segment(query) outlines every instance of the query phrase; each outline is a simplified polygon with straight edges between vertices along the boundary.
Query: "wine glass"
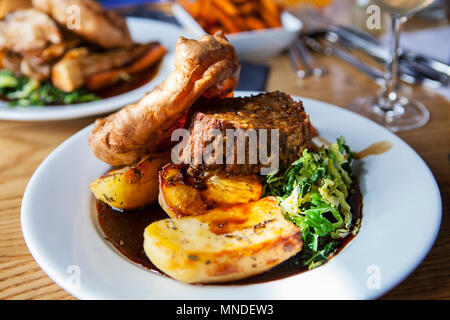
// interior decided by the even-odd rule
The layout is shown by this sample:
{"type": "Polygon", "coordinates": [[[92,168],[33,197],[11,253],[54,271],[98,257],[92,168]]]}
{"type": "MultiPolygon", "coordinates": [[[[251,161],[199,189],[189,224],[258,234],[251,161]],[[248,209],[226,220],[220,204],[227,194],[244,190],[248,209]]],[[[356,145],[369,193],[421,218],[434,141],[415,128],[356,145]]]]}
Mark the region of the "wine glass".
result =
{"type": "Polygon", "coordinates": [[[435,0],[375,0],[374,2],[391,14],[392,20],[392,38],[391,47],[392,53],[386,76],[386,83],[383,92],[380,96],[359,98],[349,104],[347,107],[351,110],[375,121],[394,132],[399,131],[415,129],[424,125],[428,122],[430,116],[428,110],[421,102],[401,96],[398,91],[398,71],[399,39],[403,23],[407,20],[409,16],[431,4],[435,0]]]}

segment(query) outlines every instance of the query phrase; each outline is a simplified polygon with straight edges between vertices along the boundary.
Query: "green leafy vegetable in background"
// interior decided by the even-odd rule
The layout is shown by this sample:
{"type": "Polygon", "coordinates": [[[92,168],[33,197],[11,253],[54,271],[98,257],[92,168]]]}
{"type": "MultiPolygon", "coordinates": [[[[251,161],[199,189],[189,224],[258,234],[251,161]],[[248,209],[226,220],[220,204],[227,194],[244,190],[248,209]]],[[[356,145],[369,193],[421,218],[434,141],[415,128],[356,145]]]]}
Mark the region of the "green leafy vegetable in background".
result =
{"type": "Polygon", "coordinates": [[[50,82],[46,81],[42,83],[38,81],[22,76],[16,76],[9,71],[2,69],[4,70],[0,70],[0,94],[10,100],[10,106],[40,106],[49,105],[70,104],[88,102],[99,100],[100,98],[94,94],[81,89],[68,93],[54,87],[50,82]]]}
{"type": "Polygon", "coordinates": [[[322,147],[316,152],[304,151],[301,158],[296,161],[283,173],[275,173],[267,176],[265,180],[264,189],[265,196],[270,195],[276,196],[279,204],[287,219],[294,223],[301,229],[304,245],[298,261],[312,269],[320,265],[336,252],[336,241],[345,237],[351,233],[357,234],[359,221],[352,225],[352,215],[350,206],[346,200],[351,190],[352,178],[351,165],[354,155],[346,144],[344,137],[339,137],[337,141],[328,148],[322,147]]]}

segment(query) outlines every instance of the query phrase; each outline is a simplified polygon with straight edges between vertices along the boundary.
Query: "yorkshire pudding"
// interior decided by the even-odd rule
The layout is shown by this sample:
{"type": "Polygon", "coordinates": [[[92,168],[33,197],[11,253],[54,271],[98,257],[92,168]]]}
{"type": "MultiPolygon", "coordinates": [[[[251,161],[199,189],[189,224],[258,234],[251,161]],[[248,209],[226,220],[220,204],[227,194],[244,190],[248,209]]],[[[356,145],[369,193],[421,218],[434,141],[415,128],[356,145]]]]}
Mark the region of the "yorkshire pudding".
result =
{"type": "Polygon", "coordinates": [[[180,37],[177,42],[175,53],[175,69],[164,82],[135,104],[129,105],[104,119],[97,119],[89,140],[91,148],[97,157],[105,162],[115,166],[132,164],[139,160],[145,153],[154,151],[176,122],[202,94],[208,97],[223,97],[234,90],[239,80],[240,65],[235,50],[222,33],[218,32],[214,36],[206,35],[197,40],[180,37]]]}

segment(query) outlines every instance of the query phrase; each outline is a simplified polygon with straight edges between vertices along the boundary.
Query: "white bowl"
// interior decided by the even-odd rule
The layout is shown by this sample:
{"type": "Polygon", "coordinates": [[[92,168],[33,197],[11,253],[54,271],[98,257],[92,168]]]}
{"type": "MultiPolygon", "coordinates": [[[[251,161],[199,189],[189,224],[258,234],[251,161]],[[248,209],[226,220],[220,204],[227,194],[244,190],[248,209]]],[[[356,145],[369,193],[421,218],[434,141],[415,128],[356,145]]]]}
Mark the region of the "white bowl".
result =
{"type": "MultiPolygon", "coordinates": [[[[282,28],[273,28],[255,31],[250,31],[228,34],[227,37],[235,48],[241,61],[259,61],[274,57],[280,53],[290,45],[295,39],[302,27],[302,22],[288,12],[284,11],[281,16],[282,24],[282,28]]],[[[175,3],[172,6],[173,13],[178,22],[191,33],[198,38],[206,33],[203,29],[191,15],[179,5],[175,3]]]]}

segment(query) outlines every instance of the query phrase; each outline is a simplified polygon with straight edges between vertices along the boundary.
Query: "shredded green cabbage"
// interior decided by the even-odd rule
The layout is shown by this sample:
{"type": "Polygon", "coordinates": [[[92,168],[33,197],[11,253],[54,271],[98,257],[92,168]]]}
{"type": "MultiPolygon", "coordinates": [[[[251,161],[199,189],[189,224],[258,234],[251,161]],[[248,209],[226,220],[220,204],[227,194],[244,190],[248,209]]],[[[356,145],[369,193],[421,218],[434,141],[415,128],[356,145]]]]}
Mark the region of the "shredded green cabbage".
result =
{"type": "Polygon", "coordinates": [[[358,225],[352,222],[352,214],[350,206],[346,200],[351,190],[352,178],[351,165],[354,155],[346,144],[344,137],[339,137],[337,141],[328,148],[322,147],[316,152],[304,151],[301,157],[296,161],[283,173],[274,173],[266,177],[264,187],[264,194],[276,196],[282,211],[286,218],[301,228],[304,246],[299,261],[310,268],[318,267],[336,252],[336,240],[341,239],[352,233],[357,232],[358,225]]]}

